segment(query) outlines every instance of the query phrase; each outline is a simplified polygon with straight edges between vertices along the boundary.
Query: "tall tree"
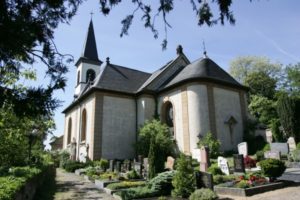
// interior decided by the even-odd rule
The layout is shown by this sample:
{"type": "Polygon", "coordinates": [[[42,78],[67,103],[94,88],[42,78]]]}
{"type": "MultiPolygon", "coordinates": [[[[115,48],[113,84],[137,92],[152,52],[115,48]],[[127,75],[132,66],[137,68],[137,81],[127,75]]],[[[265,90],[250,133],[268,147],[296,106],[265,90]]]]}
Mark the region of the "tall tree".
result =
{"type": "Polygon", "coordinates": [[[265,97],[266,97],[269,99],[273,99],[276,92],[276,88],[277,80],[273,78],[271,78],[266,72],[260,71],[262,72],[253,72],[249,74],[245,77],[244,84],[250,88],[250,93],[254,95],[259,95],[265,97]]]}
{"type": "Polygon", "coordinates": [[[63,75],[68,71],[66,63],[72,60],[72,56],[64,55],[59,53],[53,41],[54,33],[54,29],[61,23],[68,23],[75,14],[79,5],[83,0],[69,0],[61,1],[39,0],[32,1],[18,0],[4,0],[0,2],[0,94],[1,92],[0,107],[5,101],[9,101],[14,105],[14,109],[19,115],[41,114],[45,115],[50,113],[60,104],[57,100],[51,97],[54,90],[60,89],[64,88],[66,79],[63,75]],[[26,71],[32,65],[38,61],[46,65],[46,74],[49,78],[49,82],[46,87],[28,88],[25,90],[19,91],[17,83],[22,77],[22,72],[26,71]],[[16,80],[14,84],[8,84],[10,79],[16,80]]]}
{"type": "Polygon", "coordinates": [[[278,63],[274,63],[269,60],[269,59],[265,57],[253,56],[242,56],[244,57],[239,57],[231,61],[229,71],[232,76],[240,82],[240,83],[245,84],[245,80],[251,73],[256,72],[261,72],[270,77],[274,79],[278,79],[281,75],[282,71],[282,64],[278,63]]]}
{"type": "Polygon", "coordinates": [[[297,63],[293,65],[292,64],[288,65],[285,69],[286,73],[285,84],[285,90],[290,94],[294,96],[299,96],[300,98],[300,63],[297,63]]]}

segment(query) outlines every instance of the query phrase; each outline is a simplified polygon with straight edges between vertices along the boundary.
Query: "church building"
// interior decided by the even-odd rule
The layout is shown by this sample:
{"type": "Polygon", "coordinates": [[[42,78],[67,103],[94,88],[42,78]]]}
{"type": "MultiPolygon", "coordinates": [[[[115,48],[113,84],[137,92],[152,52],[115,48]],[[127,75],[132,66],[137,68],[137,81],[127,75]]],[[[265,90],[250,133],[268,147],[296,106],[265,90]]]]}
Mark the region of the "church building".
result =
{"type": "Polygon", "coordinates": [[[110,159],[128,159],[136,157],[134,146],[138,138],[138,130],[147,120],[151,120],[155,116],[159,116],[161,121],[167,124],[181,152],[192,155],[193,150],[197,148],[197,143],[206,133],[210,132],[221,141],[221,151],[236,149],[237,144],[242,142],[247,113],[246,104],[246,94],[248,89],[239,83],[212,60],[206,56],[205,51],[203,57],[191,62],[185,55],[180,44],[176,50],[177,55],[165,65],[157,67],[157,71],[148,73],[129,68],[110,62],[108,57],[105,62],[99,60],[97,50],[93,24],[91,20],[82,54],[76,63],[77,71],[77,84],[75,90],[74,100],[63,112],[65,116],[65,124],[63,148],[70,150],[73,159],[84,161],[87,156],[92,160],[97,160],[101,158],[110,159]]]}

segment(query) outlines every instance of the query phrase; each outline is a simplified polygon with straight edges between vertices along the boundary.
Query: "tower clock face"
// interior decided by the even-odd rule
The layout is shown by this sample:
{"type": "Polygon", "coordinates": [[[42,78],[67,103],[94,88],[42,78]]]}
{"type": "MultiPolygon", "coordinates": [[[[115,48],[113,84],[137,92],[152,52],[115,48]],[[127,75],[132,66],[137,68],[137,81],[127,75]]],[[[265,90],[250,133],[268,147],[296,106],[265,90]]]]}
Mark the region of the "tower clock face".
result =
{"type": "Polygon", "coordinates": [[[169,127],[173,127],[173,107],[171,103],[169,103],[166,108],[166,123],[169,127]]]}

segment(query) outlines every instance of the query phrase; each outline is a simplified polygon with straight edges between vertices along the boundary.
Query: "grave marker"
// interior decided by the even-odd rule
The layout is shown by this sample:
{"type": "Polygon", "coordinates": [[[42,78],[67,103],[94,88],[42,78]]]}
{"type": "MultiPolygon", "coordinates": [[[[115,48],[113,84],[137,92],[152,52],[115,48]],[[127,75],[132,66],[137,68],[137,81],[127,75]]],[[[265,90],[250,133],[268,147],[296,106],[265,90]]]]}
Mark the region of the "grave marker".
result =
{"type": "Polygon", "coordinates": [[[243,173],[245,173],[244,156],[241,154],[235,154],[233,155],[234,163],[234,172],[243,173]]]}
{"type": "Polygon", "coordinates": [[[279,151],[281,154],[282,156],[282,154],[287,155],[289,152],[288,144],[286,143],[271,143],[270,146],[272,152],[274,152],[279,151]]]}
{"type": "Polygon", "coordinates": [[[228,175],[230,174],[229,169],[229,167],[227,159],[223,157],[219,156],[218,159],[218,166],[224,174],[228,175]]]}
{"type": "Polygon", "coordinates": [[[174,169],[174,165],[175,159],[173,157],[169,156],[167,158],[166,167],[164,168],[172,170],[174,169]]]}
{"type": "Polygon", "coordinates": [[[248,146],[247,142],[243,142],[239,144],[238,145],[238,153],[243,155],[245,158],[248,154],[248,146]]]}
{"type": "Polygon", "coordinates": [[[208,188],[212,190],[213,190],[213,178],[212,174],[204,172],[198,171],[197,171],[195,175],[196,177],[196,185],[198,189],[201,188],[208,188]]]}
{"type": "Polygon", "coordinates": [[[267,158],[271,158],[280,160],[281,156],[281,155],[280,151],[266,151],[265,153],[264,151],[264,156],[267,160],[267,158]]]}
{"type": "Polygon", "coordinates": [[[296,150],[296,143],[294,137],[289,137],[287,141],[288,145],[290,151],[296,150]]]}
{"type": "Polygon", "coordinates": [[[200,166],[200,171],[205,172],[206,172],[210,164],[209,155],[209,148],[207,147],[201,147],[200,150],[201,157],[200,166]]]}

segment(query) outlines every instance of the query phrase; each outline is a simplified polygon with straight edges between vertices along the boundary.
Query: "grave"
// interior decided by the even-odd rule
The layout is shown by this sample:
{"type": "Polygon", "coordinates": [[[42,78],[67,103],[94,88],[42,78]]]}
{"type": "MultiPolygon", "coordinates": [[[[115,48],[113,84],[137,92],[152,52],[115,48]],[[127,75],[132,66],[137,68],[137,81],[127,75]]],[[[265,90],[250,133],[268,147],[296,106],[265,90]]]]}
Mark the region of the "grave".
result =
{"type": "Polygon", "coordinates": [[[112,173],[114,171],[115,167],[115,161],[114,160],[110,160],[109,163],[109,169],[112,173]]]}
{"type": "Polygon", "coordinates": [[[280,151],[266,151],[265,153],[264,151],[264,156],[266,159],[271,158],[280,160],[281,159],[281,155],[280,151]]]}
{"type": "Polygon", "coordinates": [[[228,175],[230,174],[229,169],[229,167],[227,159],[223,157],[219,156],[218,159],[218,166],[224,174],[228,175]]]}
{"type": "Polygon", "coordinates": [[[134,166],[133,167],[136,172],[141,176],[143,175],[142,169],[143,171],[142,163],[138,162],[134,162],[134,166]]]}
{"type": "Polygon", "coordinates": [[[296,150],[296,143],[294,137],[289,137],[287,141],[288,145],[290,151],[292,151],[296,150]]]}
{"type": "Polygon", "coordinates": [[[212,174],[204,172],[198,171],[195,173],[196,181],[196,185],[198,189],[202,188],[205,187],[203,188],[208,188],[212,190],[213,190],[213,178],[212,174]]]}
{"type": "Polygon", "coordinates": [[[209,155],[209,148],[207,147],[201,147],[200,150],[201,159],[200,164],[200,171],[205,172],[206,172],[210,164],[209,155]]]}
{"type": "Polygon", "coordinates": [[[192,158],[197,160],[199,163],[201,160],[201,152],[199,148],[195,148],[197,149],[193,149],[192,152],[192,158]]]}
{"type": "Polygon", "coordinates": [[[247,142],[243,142],[239,144],[238,145],[238,154],[242,154],[245,158],[248,154],[248,146],[247,142]]]}
{"type": "Polygon", "coordinates": [[[270,146],[272,152],[278,151],[282,154],[280,155],[287,155],[289,152],[289,148],[287,143],[271,143],[270,146]]]}
{"type": "Polygon", "coordinates": [[[174,168],[175,159],[173,157],[169,156],[168,155],[166,164],[165,168],[171,170],[175,169],[174,168]]]}
{"type": "Polygon", "coordinates": [[[244,156],[241,154],[235,154],[233,155],[234,163],[234,172],[243,173],[245,173],[244,156]]]}
{"type": "Polygon", "coordinates": [[[143,177],[146,178],[148,177],[149,167],[149,165],[148,158],[144,158],[143,161],[143,177]]]}
{"type": "Polygon", "coordinates": [[[117,172],[121,172],[121,161],[116,161],[116,170],[117,172]]]}

